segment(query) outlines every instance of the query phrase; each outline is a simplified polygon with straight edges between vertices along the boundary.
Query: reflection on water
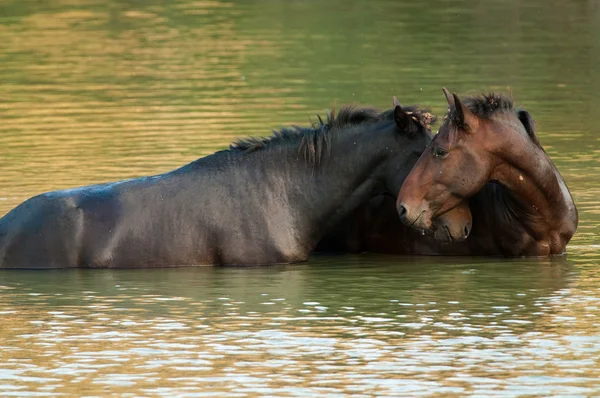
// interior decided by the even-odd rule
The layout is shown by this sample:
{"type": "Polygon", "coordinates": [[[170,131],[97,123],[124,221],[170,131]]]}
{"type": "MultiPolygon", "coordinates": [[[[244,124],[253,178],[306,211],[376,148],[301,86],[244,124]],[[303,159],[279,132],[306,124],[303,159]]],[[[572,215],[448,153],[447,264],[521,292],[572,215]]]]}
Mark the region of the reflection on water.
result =
{"type": "Polygon", "coordinates": [[[595,114],[599,102],[600,6],[596,1],[401,2],[388,0],[366,2],[212,1],[135,2],[82,0],[35,2],[7,0],[0,4],[0,148],[0,210],[2,214],[32,195],[49,190],[164,172],[224,147],[237,136],[269,134],[270,130],[291,123],[307,124],[310,117],[335,103],[359,102],[387,107],[395,94],[404,103],[421,103],[441,114],[446,109],[440,86],[464,93],[482,89],[509,90],[536,118],[541,140],[567,180],[580,211],[580,227],[569,248],[568,260],[546,261],[365,256],[315,257],[306,265],[262,268],[220,268],[120,271],[0,272],[0,395],[5,396],[219,396],[346,396],[487,395],[599,395],[600,303],[600,254],[600,144],[595,114]]]}
{"type": "Polygon", "coordinates": [[[11,327],[1,329],[0,386],[18,396],[24,391],[54,394],[82,392],[92,395],[136,391],[140,394],[167,396],[202,394],[236,396],[260,395],[281,396],[328,396],[333,393],[397,395],[476,394],[531,392],[541,396],[554,393],[587,394],[594,391],[600,351],[600,336],[575,332],[596,327],[599,297],[573,297],[573,282],[579,272],[569,262],[525,261],[488,264],[471,260],[447,260],[437,265],[425,260],[406,261],[403,266],[376,256],[346,257],[344,266],[316,259],[310,265],[248,269],[199,268],[138,271],[3,272],[2,319],[11,327]]]}

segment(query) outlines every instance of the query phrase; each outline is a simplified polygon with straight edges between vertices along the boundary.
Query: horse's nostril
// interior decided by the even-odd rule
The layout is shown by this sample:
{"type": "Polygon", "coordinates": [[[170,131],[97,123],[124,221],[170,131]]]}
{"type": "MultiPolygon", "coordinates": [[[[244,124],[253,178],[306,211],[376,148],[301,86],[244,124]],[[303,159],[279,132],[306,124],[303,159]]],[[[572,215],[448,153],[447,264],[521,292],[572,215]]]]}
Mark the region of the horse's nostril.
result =
{"type": "Polygon", "coordinates": [[[470,226],[468,225],[467,224],[464,228],[464,236],[467,237],[469,236],[470,230],[470,226]]]}
{"type": "Polygon", "coordinates": [[[404,205],[400,205],[398,208],[398,213],[400,217],[400,218],[404,219],[407,213],[407,210],[405,206],[404,205]]]}

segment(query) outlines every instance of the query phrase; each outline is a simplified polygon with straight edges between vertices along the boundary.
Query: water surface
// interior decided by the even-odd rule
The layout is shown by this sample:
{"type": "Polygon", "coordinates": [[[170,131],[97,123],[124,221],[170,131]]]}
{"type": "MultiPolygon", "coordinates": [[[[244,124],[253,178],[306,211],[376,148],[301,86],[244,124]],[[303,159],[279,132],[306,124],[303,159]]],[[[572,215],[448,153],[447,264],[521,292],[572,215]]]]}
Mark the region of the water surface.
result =
{"type": "Polygon", "coordinates": [[[0,215],[35,193],[164,172],[223,148],[238,137],[270,134],[271,130],[291,123],[306,124],[332,105],[353,102],[389,108],[393,94],[403,103],[427,105],[440,115],[446,108],[441,85],[460,93],[490,90],[509,92],[535,117],[540,139],[568,183],[580,212],[580,225],[565,258],[550,261],[380,256],[316,256],[303,265],[248,268],[200,268],[140,270],[7,271],[0,273],[0,396],[315,396],[591,396],[600,394],[600,320],[600,253],[600,136],[597,132],[600,84],[600,4],[596,1],[403,2],[379,0],[367,2],[331,1],[144,1],[51,0],[46,2],[6,0],[0,3],[0,215]]]}

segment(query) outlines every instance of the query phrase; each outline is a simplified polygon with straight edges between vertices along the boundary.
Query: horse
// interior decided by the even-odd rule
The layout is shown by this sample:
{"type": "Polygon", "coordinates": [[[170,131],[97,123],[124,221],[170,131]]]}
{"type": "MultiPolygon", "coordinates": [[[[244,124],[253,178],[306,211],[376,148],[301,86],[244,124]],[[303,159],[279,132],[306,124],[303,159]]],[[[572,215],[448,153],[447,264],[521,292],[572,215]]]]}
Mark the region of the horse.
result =
{"type": "Polygon", "coordinates": [[[251,138],[234,142],[229,149],[220,151],[163,174],[44,193],[26,200],[0,219],[0,268],[130,268],[205,265],[250,265],[304,262],[328,229],[369,198],[385,193],[396,196],[406,176],[431,139],[430,124],[434,118],[427,110],[409,106],[404,108],[394,96],[393,108],[383,112],[371,107],[343,106],[337,116],[332,111],[324,122],[321,118],[310,127],[290,126],[266,138],[251,138]]]}
{"type": "Polygon", "coordinates": [[[433,225],[433,233],[428,233],[405,226],[398,216],[396,208],[396,198],[389,195],[380,195],[371,199],[357,208],[326,233],[317,246],[314,252],[325,253],[351,253],[355,254],[365,252],[402,255],[461,255],[466,256],[470,254],[467,242],[463,241],[469,237],[471,226],[471,213],[468,202],[464,202],[453,210],[439,217],[433,225]]]}
{"type": "Polygon", "coordinates": [[[576,231],[578,223],[578,212],[570,192],[563,178],[543,148],[534,130],[534,120],[527,110],[515,108],[512,99],[504,95],[493,93],[461,99],[454,93],[450,94],[444,87],[443,91],[449,106],[447,115],[429,147],[421,156],[407,177],[397,197],[397,210],[404,225],[419,229],[428,229],[435,218],[467,200],[474,218],[469,240],[472,254],[510,256],[544,256],[564,255],[567,244],[576,231]]]}

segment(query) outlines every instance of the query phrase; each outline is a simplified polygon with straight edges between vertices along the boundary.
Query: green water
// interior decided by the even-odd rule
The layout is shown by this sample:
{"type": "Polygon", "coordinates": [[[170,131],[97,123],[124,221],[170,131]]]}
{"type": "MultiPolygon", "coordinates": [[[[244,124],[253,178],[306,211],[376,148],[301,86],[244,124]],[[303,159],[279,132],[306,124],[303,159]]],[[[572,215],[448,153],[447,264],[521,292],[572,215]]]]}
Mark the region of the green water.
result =
{"type": "Polygon", "coordinates": [[[353,102],[389,107],[394,94],[405,104],[420,103],[442,114],[446,108],[441,86],[463,94],[492,89],[511,93],[536,119],[540,139],[569,184],[580,213],[580,228],[568,247],[568,258],[550,261],[447,258],[407,258],[376,255],[350,256],[316,256],[306,264],[274,267],[26,272],[0,272],[0,396],[213,396],[217,397],[292,396],[306,397],[381,396],[600,396],[600,270],[600,135],[596,126],[600,104],[600,3],[596,1],[363,1],[186,1],[3,0],[0,7],[0,215],[31,196],[44,191],[164,172],[224,147],[240,136],[269,134],[272,129],[291,123],[303,124],[332,105],[353,102]]]}

